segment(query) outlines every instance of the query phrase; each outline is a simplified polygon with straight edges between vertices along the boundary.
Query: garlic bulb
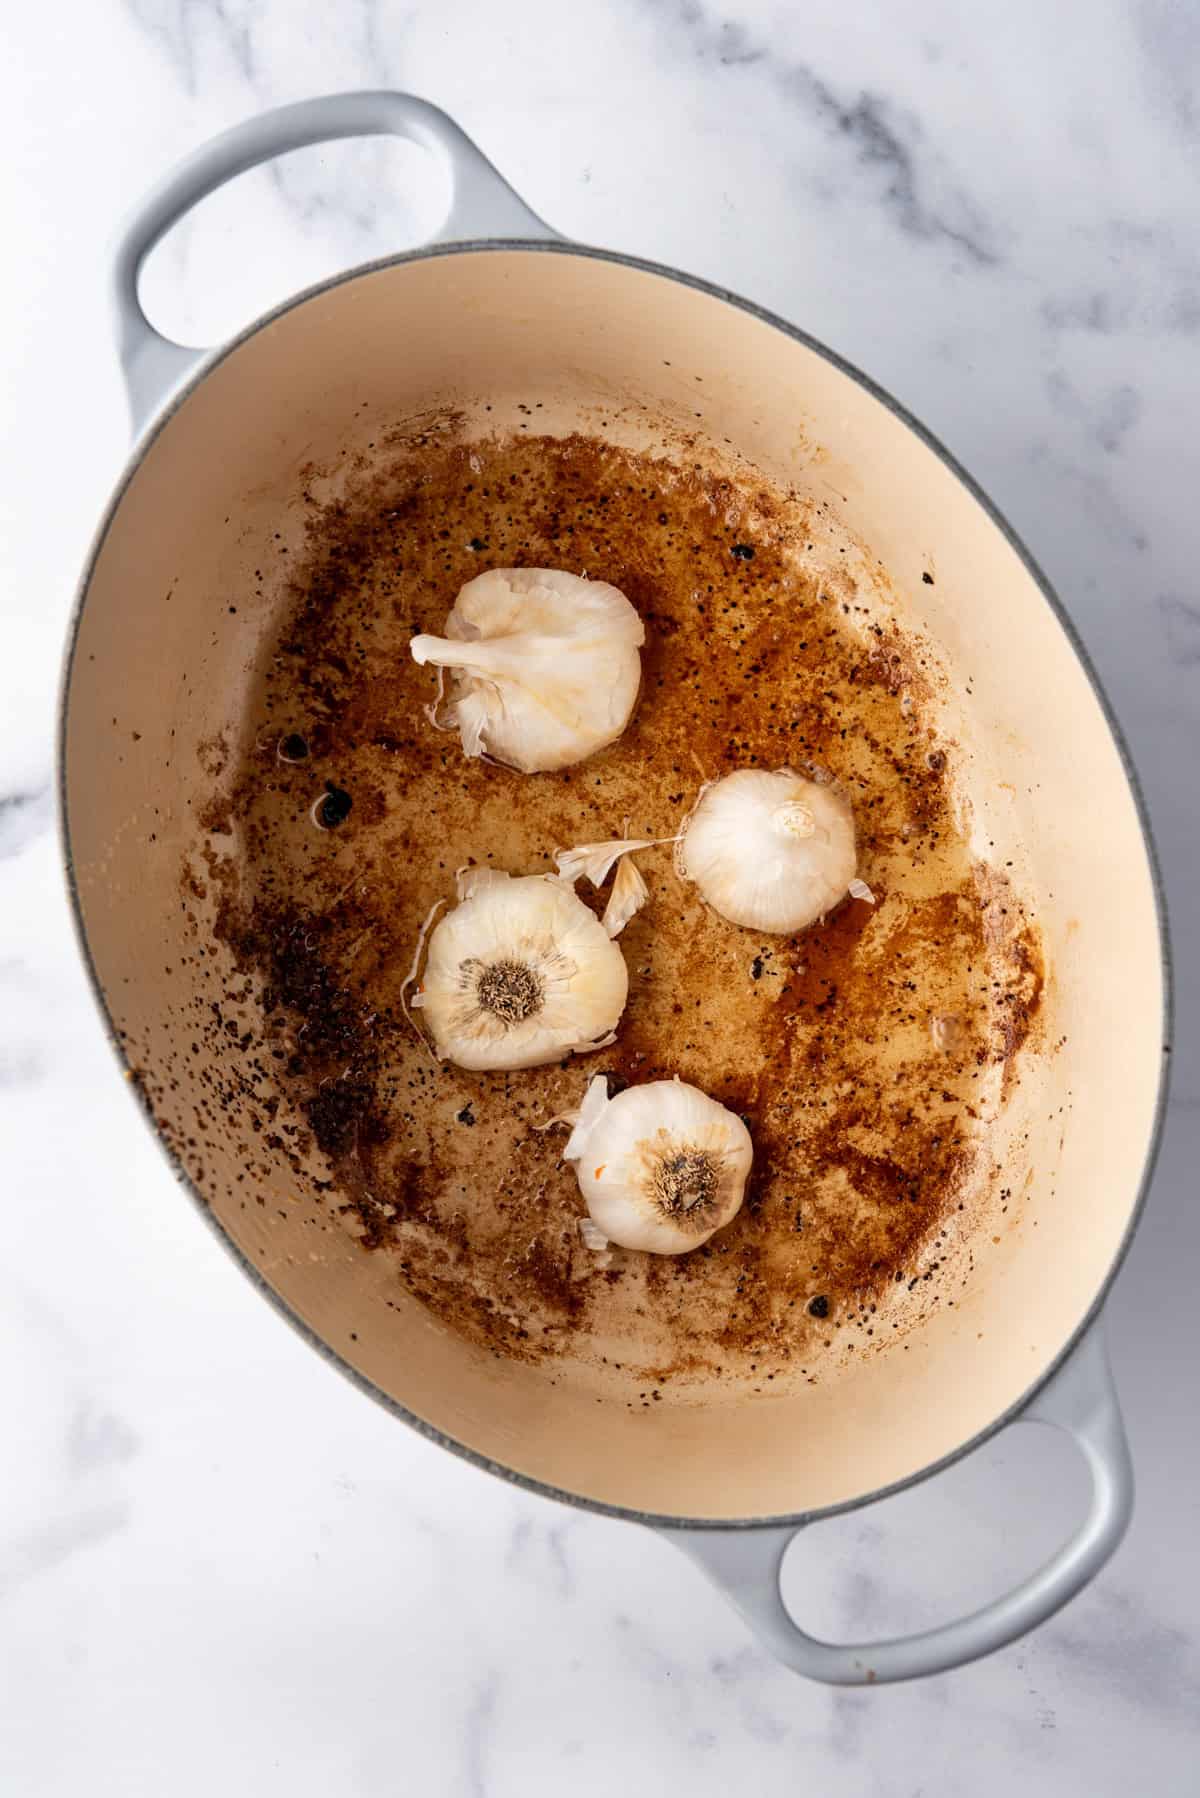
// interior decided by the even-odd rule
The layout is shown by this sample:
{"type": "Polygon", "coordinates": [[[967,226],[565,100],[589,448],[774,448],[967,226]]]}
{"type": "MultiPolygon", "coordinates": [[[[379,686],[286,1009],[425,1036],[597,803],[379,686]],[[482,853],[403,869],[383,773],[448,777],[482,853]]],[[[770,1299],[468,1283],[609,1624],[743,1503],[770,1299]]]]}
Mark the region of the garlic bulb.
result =
{"type": "Polygon", "coordinates": [[[854,819],[848,802],[835,787],[811,781],[787,769],[775,771],[739,770],[705,787],[682,835],[676,858],[680,872],[695,883],[712,908],[733,923],[767,933],[789,934],[811,925],[844,899],[857,870],[854,819]]]}
{"type": "Polygon", "coordinates": [[[580,761],[620,737],[633,711],[640,681],[640,646],[646,637],[641,619],[626,597],[613,586],[555,570],[521,568],[486,572],[462,586],[441,637],[417,635],[409,647],[416,662],[453,670],[454,694],[439,723],[459,730],[467,756],[487,755],[524,772],[558,769],[580,761]]]}
{"type": "Polygon", "coordinates": [[[575,1162],[578,1181],[592,1221],[609,1240],[626,1248],[667,1256],[695,1249],[735,1216],[741,1205],[753,1158],[751,1136],[740,1118],[695,1087],[675,1079],[633,1085],[609,1100],[604,1076],[591,1080],[563,1158],[575,1162]]]}
{"type": "Polygon", "coordinates": [[[574,1052],[585,1052],[609,1042],[626,1003],[629,978],[623,956],[597,919],[568,886],[546,876],[514,877],[492,870],[473,870],[459,882],[460,903],[437,923],[430,935],[424,975],[411,1003],[428,1023],[439,1056],[469,1069],[515,1069],[542,1065],[574,1052]]]}

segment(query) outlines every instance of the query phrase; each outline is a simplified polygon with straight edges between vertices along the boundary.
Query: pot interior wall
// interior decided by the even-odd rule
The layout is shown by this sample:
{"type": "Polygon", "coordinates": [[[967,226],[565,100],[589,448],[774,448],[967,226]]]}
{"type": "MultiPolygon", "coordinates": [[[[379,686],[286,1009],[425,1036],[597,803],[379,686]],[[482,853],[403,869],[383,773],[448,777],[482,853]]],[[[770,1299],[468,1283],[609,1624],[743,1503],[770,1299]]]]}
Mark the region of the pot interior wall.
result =
{"type": "Polygon", "coordinates": [[[1122,1241],[1151,1138],[1159,1076],[1163,999],[1153,887],[1135,805],[1103,714],[1069,642],[1016,553],[953,474],[892,411],[821,356],[738,308],[662,276],[575,253],[505,250],[440,255],[361,274],[288,310],[223,358],[158,431],[122,492],[91,571],[68,683],[64,771],[67,832],[87,944],[111,1019],[170,1146],[243,1256],[302,1323],[390,1398],[447,1436],[505,1467],[602,1502],[665,1514],[716,1518],[789,1513],[852,1500],[907,1476],[954,1450],[1018,1400],[1063,1346],[1093,1303],[1122,1241]],[[240,1135],[215,1103],[212,1062],[197,1045],[196,1017],[244,983],[180,898],[180,862],[197,837],[197,816],[244,728],[244,695],[274,600],[259,574],[269,545],[302,543],[305,469],[360,453],[389,420],[487,400],[497,422],[538,401],[550,429],[574,429],[632,401],[648,416],[725,439],[772,477],[828,500],[889,573],[907,624],[937,645],[953,679],[943,704],[971,761],[975,835],[988,860],[1013,867],[1045,937],[1051,1052],[1027,1073],[1003,1153],[1012,1203],[977,1249],[969,1282],[900,1342],[854,1357],[820,1385],[732,1405],[717,1392],[643,1410],[606,1402],[565,1376],[490,1358],[448,1333],[400,1288],[385,1258],[326,1234],[315,1249],[287,1162],[249,1190],[240,1135]]]}

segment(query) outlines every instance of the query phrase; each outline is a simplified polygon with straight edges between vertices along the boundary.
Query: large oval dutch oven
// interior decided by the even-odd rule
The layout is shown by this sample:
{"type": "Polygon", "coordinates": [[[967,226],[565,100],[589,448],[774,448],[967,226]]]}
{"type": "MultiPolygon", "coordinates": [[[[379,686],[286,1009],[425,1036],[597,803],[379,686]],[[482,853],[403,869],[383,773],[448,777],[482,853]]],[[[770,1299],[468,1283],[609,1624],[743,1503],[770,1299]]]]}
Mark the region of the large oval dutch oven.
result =
{"type": "Polygon", "coordinates": [[[309,1341],[398,1416],[476,1464],[549,1496],[652,1526],[679,1544],[725,1590],[775,1656],[807,1676],[847,1684],[928,1674],[986,1653],[1046,1618],[1089,1581],[1117,1546],[1131,1514],[1133,1476],[1098,1320],[1147,1191],[1162,1116],[1169,1003],[1164,912],[1144,810],[1114,720],[1060,603],[1004,519],[939,444],[875,384],[800,330],[711,285],[659,266],[565,242],[535,216],[447,116],[415,97],[378,91],[289,106],[225,133],[186,161],[144,202],[121,242],[114,273],[119,349],[139,437],[94,541],[72,622],[62,700],[60,765],[63,847],[82,949],[114,1047],[127,1062],[179,1176],[250,1277],[309,1341]],[[731,1405],[699,1395],[652,1411],[574,1402],[569,1382],[478,1352],[396,1293],[352,1239],[312,1257],[295,1208],[234,1204],[241,1139],[208,1109],[213,1048],[192,1042],[191,1018],[234,976],[219,943],[198,950],[178,894],[179,861],[194,834],[203,746],[238,730],[266,616],[213,599],[251,581],[256,547],[294,498],[300,466],[347,452],[362,395],[398,419],[498,393],[538,393],[564,430],[622,396],[652,415],[689,417],[693,379],[704,380],[706,429],[785,482],[834,492],[845,525],[888,570],[914,627],[938,645],[961,693],[977,788],[999,796],[988,820],[996,859],[1020,858],[1044,942],[1054,1050],[1036,1068],[1037,1104],[1000,1177],[1025,1194],[1023,1218],[979,1264],[960,1303],[931,1311],[900,1352],[875,1354],[819,1386],[731,1405]],[[835,1646],[803,1632],[781,1603],[779,1565],[797,1530],[924,1478],[1015,1421],[1034,1419],[1070,1432],[1091,1468],[1092,1504],[1076,1536],[1019,1588],[967,1618],[905,1639],[835,1646]],[[313,287],[207,355],[165,341],[142,314],[137,283],[144,256],[176,219],[216,186],[272,156],[325,140],[386,132],[416,141],[450,164],[454,200],[436,241],[313,287]]]}

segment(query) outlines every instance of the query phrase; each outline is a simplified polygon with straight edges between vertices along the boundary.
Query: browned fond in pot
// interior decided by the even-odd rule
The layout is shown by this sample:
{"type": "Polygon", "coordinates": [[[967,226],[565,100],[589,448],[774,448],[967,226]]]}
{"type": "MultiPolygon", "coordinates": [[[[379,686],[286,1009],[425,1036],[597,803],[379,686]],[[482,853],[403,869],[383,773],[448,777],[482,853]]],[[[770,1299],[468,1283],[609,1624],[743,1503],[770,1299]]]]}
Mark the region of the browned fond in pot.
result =
{"type": "Polygon", "coordinates": [[[297,1173],[296,1198],[317,1228],[348,1228],[451,1326],[503,1354],[573,1357],[625,1367],[647,1391],[681,1374],[716,1372],[757,1385],[789,1370],[815,1377],[831,1343],[900,1327],[936,1287],[946,1245],[998,1218],[1008,1198],[995,1183],[985,1136],[1039,1001],[1041,955],[1003,873],[975,863],[951,798],[955,747],[936,741],[922,711],[938,673],[893,627],[840,555],[821,512],[741,471],[646,458],[587,437],[468,443],[452,425],[394,448],[336,504],[310,503],[309,553],[292,573],[292,605],[256,683],[242,764],[208,809],[206,861],[224,890],[220,930],[261,992],[262,1032],[225,1035],[228,1056],[282,1075],[286,1095],[272,1133],[298,1151],[311,1134],[330,1162],[327,1182],[297,1173]],[[863,874],[878,902],[848,901],[823,925],[792,939],[761,937],[716,918],[675,873],[669,846],[640,856],[652,900],[620,938],[632,978],[618,1044],[596,1055],[505,1077],[437,1065],[403,1018],[399,994],[428,908],[452,897],[454,869],[475,860],[520,873],[549,869],[554,848],[615,835],[668,836],[681,826],[703,780],[740,766],[829,770],[853,798],[863,874]],[[423,716],[435,683],[407,654],[413,633],[441,630],[460,584],[486,567],[556,566],[616,583],[642,612],[647,630],[641,703],[621,743],[567,772],[530,777],[468,759],[423,716]],[[575,1175],[560,1164],[563,1131],[533,1127],[577,1104],[589,1075],[601,1069],[623,1082],[680,1074],[746,1115],[755,1141],[755,1167],[743,1212],[700,1251],[674,1260],[615,1253],[606,1267],[580,1243],[575,1175]],[[328,816],[343,821],[319,831],[309,810],[329,790],[328,816]]]}

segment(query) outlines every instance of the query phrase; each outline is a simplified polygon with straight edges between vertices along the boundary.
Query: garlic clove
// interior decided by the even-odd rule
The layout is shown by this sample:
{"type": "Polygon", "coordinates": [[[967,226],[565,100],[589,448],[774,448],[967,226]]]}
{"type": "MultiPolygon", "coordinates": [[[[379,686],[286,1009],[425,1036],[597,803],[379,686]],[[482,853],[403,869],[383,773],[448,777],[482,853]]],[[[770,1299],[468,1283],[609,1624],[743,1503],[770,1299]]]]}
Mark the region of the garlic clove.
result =
{"type": "Polygon", "coordinates": [[[514,877],[489,869],[472,869],[460,875],[466,895],[431,931],[422,983],[411,1002],[426,1022],[439,1056],[469,1069],[514,1069],[543,1065],[570,1053],[585,1053],[610,1041],[627,999],[628,977],[623,956],[594,915],[569,887],[544,876],[514,877]]]}
{"type": "Polygon", "coordinates": [[[765,932],[786,935],[807,928],[844,899],[857,870],[854,819],[849,803],[836,785],[809,780],[787,768],[777,771],[739,770],[706,786],[682,832],[677,851],[679,873],[694,882],[707,902],[731,923],[765,932]]]}
{"type": "Polygon", "coordinates": [[[582,760],[619,737],[631,717],[640,684],[640,647],[646,636],[641,618],[625,596],[613,586],[555,569],[490,570],[463,585],[447,621],[443,638],[423,633],[413,638],[409,649],[417,662],[452,670],[453,697],[444,714],[444,723],[458,728],[467,756],[487,755],[524,772],[557,769],[582,760]]]}
{"type": "Polygon", "coordinates": [[[754,1154],[750,1134],[740,1118],[699,1089],[675,1078],[630,1087],[609,1100],[605,1076],[597,1076],[590,1084],[563,1158],[575,1163],[578,1182],[591,1219],[606,1238],[624,1248],[661,1255],[683,1254],[701,1245],[734,1217],[741,1206],[754,1154]]]}

